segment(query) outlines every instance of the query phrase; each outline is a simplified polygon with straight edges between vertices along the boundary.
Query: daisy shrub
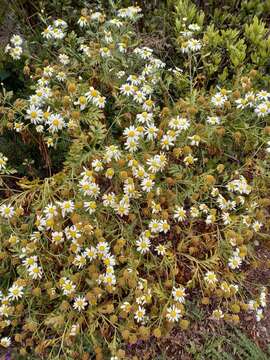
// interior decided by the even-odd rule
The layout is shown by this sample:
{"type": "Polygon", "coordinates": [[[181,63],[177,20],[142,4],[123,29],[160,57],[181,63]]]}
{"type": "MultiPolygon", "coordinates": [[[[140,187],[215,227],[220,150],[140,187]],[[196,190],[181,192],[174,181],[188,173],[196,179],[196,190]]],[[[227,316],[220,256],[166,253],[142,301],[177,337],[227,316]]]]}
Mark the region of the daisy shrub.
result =
{"type": "MultiPolygon", "coordinates": [[[[129,6],[109,13],[83,9],[73,30],[66,19],[49,19],[40,36],[48,57],[42,59],[34,54],[28,56],[25,70],[30,78],[29,96],[12,101],[4,96],[2,108],[9,132],[14,132],[26,142],[38,142],[42,160],[46,163],[47,174],[44,178],[29,171],[29,177],[14,176],[9,170],[9,158],[0,152],[1,191],[3,195],[0,206],[1,229],[0,346],[17,350],[22,355],[48,359],[81,357],[87,346],[95,350],[97,358],[127,359],[123,345],[168,334],[174,326],[184,331],[189,326],[191,306],[209,306],[209,320],[237,324],[241,312],[249,312],[258,322],[263,318],[266,305],[267,289],[258,285],[253,294],[246,291],[245,280],[248,269],[261,266],[255,250],[269,241],[269,203],[270,97],[269,87],[261,82],[259,70],[252,69],[238,75],[237,80],[209,87],[201,87],[195,74],[200,70],[200,59],[208,43],[198,23],[185,24],[179,56],[187,66],[182,69],[170,67],[138,35],[136,25],[143,15],[139,6],[129,6]],[[64,159],[57,169],[52,165],[53,153],[64,159]]],[[[30,55],[31,44],[15,34],[5,50],[16,61],[27,46],[30,55]]]]}

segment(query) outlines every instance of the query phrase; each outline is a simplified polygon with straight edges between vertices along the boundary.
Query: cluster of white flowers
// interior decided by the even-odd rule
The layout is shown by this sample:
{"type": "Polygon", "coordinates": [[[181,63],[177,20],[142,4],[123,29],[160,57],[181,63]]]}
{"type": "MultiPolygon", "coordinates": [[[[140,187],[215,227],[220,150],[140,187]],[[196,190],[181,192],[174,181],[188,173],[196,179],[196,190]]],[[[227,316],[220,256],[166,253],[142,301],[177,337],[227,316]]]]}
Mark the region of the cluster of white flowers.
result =
{"type": "MultiPolygon", "coordinates": [[[[257,93],[251,91],[245,94],[245,96],[236,100],[235,99],[236,107],[239,109],[245,109],[247,108],[254,109],[254,113],[260,118],[264,118],[270,114],[270,93],[265,90],[262,90],[257,93]]],[[[267,145],[266,152],[270,154],[270,141],[267,141],[267,145]]]]}
{"type": "Polygon", "coordinates": [[[27,249],[24,250],[26,250],[25,253],[22,253],[21,257],[23,260],[22,262],[26,269],[30,277],[35,280],[41,279],[43,275],[43,271],[41,267],[38,263],[38,258],[36,255],[30,256],[27,255],[27,249]]]}
{"type": "MultiPolygon", "coordinates": [[[[146,324],[149,319],[149,315],[146,315],[146,310],[147,312],[146,306],[151,303],[152,299],[152,292],[150,288],[148,288],[148,284],[146,279],[140,278],[138,282],[138,284],[136,288],[136,297],[134,307],[137,311],[134,311],[134,318],[136,322],[142,324],[146,324]]],[[[127,313],[130,313],[133,307],[128,301],[124,301],[122,305],[120,306],[121,310],[122,310],[127,313]]],[[[132,272],[131,268],[129,272],[132,272]]]]}
{"type": "MultiPolygon", "coordinates": [[[[5,296],[0,290],[0,315],[2,324],[2,328],[6,328],[10,326],[11,326],[11,320],[14,313],[14,302],[18,301],[24,297],[24,287],[22,284],[25,282],[21,279],[17,279],[7,290],[7,294],[5,296]]],[[[8,348],[11,344],[11,338],[9,337],[2,337],[0,340],[0,345],[6,348],[8,348]]]]}
{"type": "Polygon", "coordinates": [[[186,20],[184,17],[183,22],[184,29],[180,33],[185,39],[185,40],[181,45],[181,51],[184,53],[193,53],[199,51],[202,47],[202,42],[194,37],[199,30],[200,32],[200,26],[197,24],[190,24],[186,27],[186,20]]]}
{"type": "MultiPolygon", "coordinates": [[[[178,177],[166,177],[171,158],[177,158],[177,173],[190,172],[201,159],[201,150],[206,140],[197,131],[193,132],[193,119],[188,112],[182,113],[178,111],[162,118],[156,95],[159,90],[159,82],[166,64],[154,56],[154,51],[148,47],[130,47],[122,41],[114,43],[114,33],[108,30],[114,28],[119,31],[124,22],[135,19],[141,12],[141,8],[132,6],[126,9],[119,9],[117,18],[105,22],[105,15],[99,12],[78,18],[78,26],[83,29],[99,22],[104,24],[104,35],[95,54],[98,64],[114,71],[113,59],[126,52],[140,64],[138,74],[127,70],[128,66],[122,66],[117,74],[118,81],[113,90],[113,95],[125,114],[127,119],[118,144],[101,144],[101,150],[93,149],[85,167],[74,173],[72,185],[73,200],[64,198],[60,201],[53,198],[37,213],[29,239],[36,245],[34,249],[27,245],[21,250],[20,257],[27,277],[37,282],[45,276],[46,271],[39,253],[43,247],[42,241],[46,240],[50,251],[68,249],[70,269],[60,279],[57,286],[61,293],[72,300],[73,308],[79,312],[84,312],[90,301],[71,275],[97,263],[101,270],[93,282],[108,290],[114,289],[117,282],[117,260],[111,250],[110,240],[94,235],[94,227],[98,225],[97,210],[117,222],[123,219],[128,221],[138,214],[140,218],[140,230],[135,229],[131,243],[139,259],[152,255],[165,261],[171,245],[167,240],[175,227],[179,229],[198,221],[213,233],[217,223],[225,227],[230,225],[258,232],[264,225],[256,220],[256,204],[252,203],[249,196],[252,192],[252,187],[244,176],[236,172],[225,185],[210,185],[201,198],[190,197],[188,202],[183,200],[178,189],[170,200],[166,200],[164,195],[167,191],[165,180],[174,184],[178,177]],[[140,199],[146,206],[143,220],[137,210],[140,199]],[[77,209],[82,220],[75,221],[77,209]]],[[[45,65],[33,86],[35,93],[28,98],[24,122],[15,122],[14,128],[18,133],[26,126],[34,126],[38,133],[49,133],[46,144],[53,146],[55,137],[77,125],[76,121],[70,120],[72,114],[83,116],[90,108],[103,114],[102,110],[112,99],[103,97],[101,92],[80,76],[75,84],[68,84],[69,66],[74,61],[60,49],[57,58],[57,65],[45,65]],[[54,103],[55,82],[69,89],[66,98],[69,108],[54,103]]],[[[136,292],[136,305],[124,300],[121,309],[128,313],[133,309],[135,322],[142,324],[147,322],[147,306],[152,300],[151,289],[146,287],[146,280],[139,280],[136,292]]],[[[185,287],[175,281],[172,290],[165,317],[171,322],[176,322],[183,317],[183,305],[187,296],[185,287]]],[[[211,97],[211,110],[203,119],[206,128],[212,129],[223,121],[216,108],[222,108],[229,97],[229,92],[221,90],[211,97]]],[[[236,105],[240,108],[256,106],[255,112],[264,117],[258,110],[268,105],[269,94],[262,91],[256,95],[246,94],[244,102],[237,100],[236,105]]],[[[218,286],[224,295],[235,294],[238,290],[237,286],[223,282],[219,285],[218,275],[210,269],[204,275],[205,286],[209,288],[218,286]]],[[[23,296],[24,286],[14,283],[8,290],[8,294],[0,308],[0,314],[7,317],[11,310],[8,301],[18,300],[23,296]]],[[[63,40],[67,29],[66,22],[58,18],[42,34],[48,40],[63,40]]],[[[186,41],[182,48],[183,52],[195,52],[201,50],[202,42],[191,37],[201,28],[196,24],[190,24],[185,35],[186,41]]],[[[231,239],[232,255],[228,260],[227,270],[239,270],[246,257],[231,239]]],[[[80,55],[86,63],[94,55],[87,38],[86,45],[79,42],[76,49],[81,51],[80,55]]],[[[0,206],[0,215],[9,222],[17,212],[14,206],[5,203],[0,206]]],[[[265,302],[265,292],[261,292],[257,318],[265,302]]],[[[0,153],[0,170],[4,170],[8,159],[0,153]]],[[[79,324],[74,324],[70,331],[72,337],[79,332],[79,324]]],[[[217,308],[213,314],[215,318],[223,318],[223,311],[217,308]]],[[[8,339],[2,338],[1,342],[8,343],[8,339]]]]}
{"type": "Polygon", "coordinates": [[[65,32],[67,28],[67,24],[65,21],[61,19],[56,19],[58,20],[54,20],[53,24],[48,26],[42,33],[42,35],[45,39],[50,40],[54,39],[55,40],[62,40],[65,36],[65,32]]]}
{"type": "Polygon", "coordinates": [[[181,45],[181,49],[183,53],[195,52],[200,50],[202,46],[202,45],[201,41],[193,38],[191,38],[181,45]]]}
{"type": "Polygon", "coordinates": [[[266,306],[266,300],[267,292],[265,287],[264,286],[261,290],[259,297],[257,300],[250,300],[248,304],[249,306],[249,310],[255,312],[257,322],[262,320],[264,316],[263,311],[266,306]]]}
{"type": "Polygon", "coordinates": [[[13,35],[10,40],[10,42],[5,48],[5,52],[9,54],[12,58],[16,60],[20,59],[23,53],[23,40],[21,36],[19,35],[13,35]]]}
{"type": "MultiPolygon", "coordinates": [[[[62,231],[53,231],[54,223],[61,213],[62,217],[70,216],[74,210],[74,205],[73,201],[70,200],[66,201],[61,201],[54,204],[50,204],[45,207],[43,211],[43,216],[37,216],[36,224],[38,231],[45,232],[51,231],[51,240],[54,244],[59,245],[64,242],[72,241],[70,248],[74,255],[73,265],[80,269],[84,268],[87,264],[87,262],[95,260],[98,257],[103,263],[106,268],[105,273],[99,276],[98,282],[112,287],[116,282],[116,278],[114,274],[114,267],[116,263],[115,257],[110,252],[110,247],[108,243],[104,241],[98,242],[96,246],[86,247],[81,247],[80,240],[84,231],[81,224],[74,225],[65,227],[62,231]]],[[[82,174],[82,179],[80,182],[84,196],[97,198],[98,194],[96,185],[90,171],[86,170],[82,174]]],[[[95,202],[84,201],[84,206],[85,210],[91,212],[95,207],[95,202]]],[[[63,287],[63,284],[67,284],[68,289],[72,290],[73,288],[70,280],[65,280],[61,286],[64,291],[64,294],[67,295],[67,289],[63,287]]],[[[40,269],[36,264],[36,257],[32,258],[36,265],[32,265],[31,270],[33,273],[33,269],[40,269]]],[[[88,224],[87,231],[91,232],[92,226],[88,224]]],[[[25,260],[25,265],[29,265],[29,257],[26,264],[25,260]]],[[[37,237],[41,238],[41,234],[37,237]]]]}
{"type": "MultiPolygon", "coordinates": [[[[266,295],[267,295],[265,286],[263,287],[257,300],[250,300],[247,305],[250,311],[254,311],[256,316],[256,320],[259,321],[263,318],[263,310],[266,306],[266,295]]],[[[230,284],[230,285],[226,282],[222,282],[219,287],[226,297],[230,295],[235,295],[239,289],[237,285],[230,284]]],[[[205,280],[207,286],[211,286],[218,287],[219,281],[216,275],[213,271],[208,271],[205,276],[204,280],[205,280]]],[[[215,320],[219,320],[223,318],[225,313],[220,309],[215,309],[212,314],[212,316],[215,320]]],[[[234,269],[240,265],[236,263],[239,261],[235,260],[235,265],[231,260],[231,268],[234,269]]],[[[239,257],[239,251],[236,250],[234,254],[234,258],[239,257]]]]}
{"type": "Polygon", "coordinates": [[[254,108],[254,112],[256,113],[258,117],[263,117],[267,116],[270,112],[270,93],[264,90],[261,90],[261,91],[257,93],[251,92],[246,93],[244,97],[236,100],[235,101],[237,108],[241,109],[250,108],[254,108]]]}
{"type": "Polygon", "coordinates": [[[172,294],[173,298],[175,302],[171,306],[167,308],[166,314],[166,318],[171,322],[178,322],[183,315],[182,313],[182,309],[179,305],[179,304],[183,304],[185,302],[186,292],[185,293],[186,289],[181,285],[177,287],[173,287],[172,294]]]}
{"type": "MultiPolygon", "coordinates": [[[[262,90],[256,93],[252,91],[248,92],[242,97],[235,100],[236,108],[241,110],[246,109],[254,109],[254,113],[260,118],[264,118],[270,114],[270,93],[265,90],[262,90]]],[[[212,96],[211,103],[212,101],[213,106],[218,107],[223,107],[225,102],[229,100],[228,95],[228,91],[224,90],[221,91],[212,96]]],[[[209,117],[208,123],[219,124],[220,122],[217,118],[209,117]]],[[[266,149],[267,152],[270,153],[270,141],[267,142],[268,147],[266,149]]]]}
{"type": "Polygon", "coordinates": [[[239,192],[237,193],[244,194],[250,194],[250,193],[252,189],[250,185],[249,186],[246,180],[243,176],[239,176],[241,177],[237,180],[232,181],[228,183],[227,188],[230,191],[239,192]]]}
{"type": "Polygon", "coordinates": [[[88,101],[91,101],[92,103],[100,108],[104,108],[106,100],[106,98],[102,96],[101,96],[100,92],[92,87],[90,87],[89,92],[88,91],[85,95],[88,101]]]}
{"type": "Polygon", "coordinates": [[[117,15],[118,17],[126,19],[131,19],[131,20],[135,19],[137,15],[141,13],[142,9],[138,6],[130,6],[130,7],[119,9],[117,15]]]}

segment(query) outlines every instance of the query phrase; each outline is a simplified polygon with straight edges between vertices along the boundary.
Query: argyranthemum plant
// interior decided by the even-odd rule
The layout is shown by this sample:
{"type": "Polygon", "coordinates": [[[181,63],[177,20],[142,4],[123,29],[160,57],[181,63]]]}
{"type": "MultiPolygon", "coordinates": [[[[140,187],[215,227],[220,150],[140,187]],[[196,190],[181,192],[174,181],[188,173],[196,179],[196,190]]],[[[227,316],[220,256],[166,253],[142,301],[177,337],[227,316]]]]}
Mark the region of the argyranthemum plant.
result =
{"type": "MultiPolygon", "coordinates": [[[[1,302],[0,306],[2,345],[19,348],[22,355],[35,351],[36,355],[54,358],[64,353],[72,357],[90,343],[96,350],[97,358],[101,358],[101,346],[110,351],[112,358],[127,358],[121,347],[123,341],[133,344],[139,340],[166,334],[173,326],[188,327],[190,305],[194,297],[211,306],[210,319],[238,323],[240,311],[251,311],[259,322],[266,304],[266,288],[259,288],[253,299],[243,287],[246,271],[256,260],[255,246],[266,239],[269,228],[267,190],[268,180],[269,132],[270,92],[257,87],[256,72],[241,78],[236,84],[209,92],[196,86],[192,72],[168,69],[165,63],[156,57],[154,50],[144,45],[136,35],[134,24],[141,15],[141,9],[134,6],[116,11],[115,17],[107,19],[104,13],[83,11],[77,23],[79,29],[70,32],[67,21],[56,19],[43,31],[44,43],[48,48],[48,59],[40,63],[36,58],[29,59],[28,71],[32,78],[32,96],[16,100],[7,111],[9,128],[27,138],[37,139],[47,164],[51,168],[50,152],[64,152],[65,160],[60,171],[44,179],[32,178],[19,180],[14,190],[5,182],[6,196],[1,205],[1,302]],[[166,86],[169,78],[178,81],[181,76],[189,85],[188,90],[184,87],[183,98],[175,99],[166,86]]],[[[183,46],[183,56],[189,56],[191,69],[204,43],[191,37],[183,46]]],[[[6,169],[8,158],[1,153],[0,170],[6,169]]],[[[196,24],[189,31],[198,31],[196,24]]]]}

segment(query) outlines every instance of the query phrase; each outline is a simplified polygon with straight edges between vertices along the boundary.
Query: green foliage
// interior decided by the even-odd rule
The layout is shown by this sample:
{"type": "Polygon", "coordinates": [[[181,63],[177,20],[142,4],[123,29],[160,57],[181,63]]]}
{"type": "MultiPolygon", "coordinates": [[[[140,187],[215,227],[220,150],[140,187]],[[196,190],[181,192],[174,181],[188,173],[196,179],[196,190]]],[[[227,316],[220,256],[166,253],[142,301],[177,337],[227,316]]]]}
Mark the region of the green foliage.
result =
{"type": "Polygon", "coordinates": [[[175,14],[175,27],[176,33],[182,31],[183,29],[184,24],[189,23],[195,23],[199,25],[199,26],[203,26],[204,20],[204,13],[201,11],[199,11],[195,4],[194,4],[189,0],[184,0],[174,1],[168,2],[170,6],[174,5],[175,11],[174,16],[175,14]]]}
{"type": "Polygon", "coordinates": [[[269,358],[270,354],[269,352],[264,352],[252,341],[243,333],[239,329],[230,329],[224,330],[222,335],[214,334],[212,336],[204,337],[203,340],[203,344],[197,345],[193,342],[191,342],[190,347],[187,349],[188,353],[192,354],[194,360],[262,360],[266,360],[269,358]]]}

